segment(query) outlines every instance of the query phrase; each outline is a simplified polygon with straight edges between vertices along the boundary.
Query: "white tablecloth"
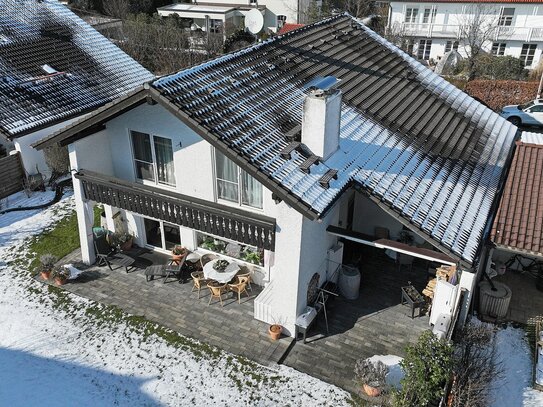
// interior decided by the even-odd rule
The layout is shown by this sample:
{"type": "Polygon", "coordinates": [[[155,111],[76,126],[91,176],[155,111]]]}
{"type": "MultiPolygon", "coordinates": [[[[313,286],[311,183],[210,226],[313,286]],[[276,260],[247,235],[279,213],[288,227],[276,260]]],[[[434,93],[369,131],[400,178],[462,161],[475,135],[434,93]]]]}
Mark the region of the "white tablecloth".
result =
{"type": "Polygon", "coordinates": [[[216,281],[220,283],[227,283],[233,279],[238,272],[239,272],[240,268],[238,264],[232,261],[229,264],[223,272],[218,271],[213,268],[214,265],[217,260],[208,262],[204,265],[203,269],[204,277],[207,279],[211,279],[216,281]]]}

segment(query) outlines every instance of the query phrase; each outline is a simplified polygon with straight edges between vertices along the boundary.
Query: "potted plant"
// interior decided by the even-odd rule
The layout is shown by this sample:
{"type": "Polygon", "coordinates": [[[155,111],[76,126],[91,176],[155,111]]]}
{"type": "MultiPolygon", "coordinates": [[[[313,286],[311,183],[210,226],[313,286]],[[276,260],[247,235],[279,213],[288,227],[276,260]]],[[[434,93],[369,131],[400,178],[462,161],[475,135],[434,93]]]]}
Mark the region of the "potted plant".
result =
{"type": "Polygon", "coordinates": [[[243,260],[253,264],[260,265],[261,263],[261,257],[260,253],[257,252],[250,249],[247,249],[243,254],[243,260]]]}
{"type": "Polygon", "coordinates": [[[269,326],[268,332],[272,340],[278,340],[280,337],[283,329],[282,325],[278,324],[279,323],[274,323],[269,326]]]}
{"type": "Polygon", "coordinates": [[[65,284],[66,282],[70,276],[70,271],[63,266],[58,266],[53,269],[51,276],[52,276],[54,280],[56,285],[59,286],[65,284]]]}
{"type": "Polygon", "coordinates": [[[187,255],[188,251],[187,250],[184,246],[179,245],[175,245],[172,249],[172,261],[177,263],[178,264],[182,261],[183,257],[187,255]]]}
{"type": "Polygon", "coordinates": [[[127,251],[131,249],[132,248],[134,236],[132,234],[128,233],[122,233],[116,232],[112,234],[111,239],[111,244],[119,249],[123,251],[127,251]]]}
{"type": "Polygon", "coordinates": [[[356,363],[354,368],[355,380],[362,385],[363,392],[371,397],[376,397],[381,394],[386,384],[386,376],[388,372],[388,368],[382,361],[373,362],[367,359],[359,359],[356,363]]]}
{"type": "Polygon", "coordinates": [[[40,272],[40,277],[41,275],[42,279],[47,280],[49,279],[54,266],[58,259],[56,256],[49,254],[44,254],[39,258],[40,264],[39,268],[40,272]]]}

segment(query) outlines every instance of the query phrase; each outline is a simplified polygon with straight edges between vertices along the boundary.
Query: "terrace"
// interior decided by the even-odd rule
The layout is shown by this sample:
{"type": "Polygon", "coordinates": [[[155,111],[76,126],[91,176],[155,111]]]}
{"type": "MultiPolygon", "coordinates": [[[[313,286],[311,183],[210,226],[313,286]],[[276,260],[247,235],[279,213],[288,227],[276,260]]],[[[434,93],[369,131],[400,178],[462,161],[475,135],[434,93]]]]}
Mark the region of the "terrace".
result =
{"type": "Polygon", "coordinates": [[[294,342],[292,338],[282,337],[278,342],[271,341],[267,333],[267,325],[253,318],[253,301],[262,289],[254,284],[250,297],[242,296],[240,305],[233,296],[226,300],[222,308],[219,303],[208,304],[209,290],[203,290],[200,300],[192,290],[192,280],[181,283],[173,279],[165,283],[159,278],[147,283],[143,269],[150,264],[166,264],[170,256],[145,250],[138,258],[134,268],[127,274],[122,268],[111,271],[108,267],[82,266],[80,260],[80,250],[75,251],[61,260],[62,264],[71,263],[86,271],[78,279],[61,287],[75,294],[104,304],[116,306],[131,314],[139,315],[185,335],[268,366],[282,363],[351,391],[356,391],[352,378],[353,367],[357,358],[383,354],[404,355],[405,346],[416,341],[419,334],[428,327],[428,315],[411,319],[408,307],[400,305],[400,287],[410,282],[420,291],[426,284],[426,275],[423,262],[415,263],[413,268],[404,267],[400,270],[382,251],[356,246],[356,252],[363,258],[361,290],[359,300],[349,301],[340,297],[333,301],[329,310],[329,335],[326,334],[324,320],[320,320],[309,333],[307,343],[294,342]]]}

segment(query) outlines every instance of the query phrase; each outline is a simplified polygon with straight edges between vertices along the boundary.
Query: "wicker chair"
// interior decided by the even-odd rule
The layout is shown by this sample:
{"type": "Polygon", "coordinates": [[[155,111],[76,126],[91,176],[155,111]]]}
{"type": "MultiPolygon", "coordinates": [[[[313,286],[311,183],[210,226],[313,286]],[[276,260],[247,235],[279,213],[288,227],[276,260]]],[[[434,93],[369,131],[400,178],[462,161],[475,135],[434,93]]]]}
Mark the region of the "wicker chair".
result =
{"type": "Polygon", "coordinates": [[[211,254],[206,254],[202,255],[200,261],[202,267],[202,269],[204,265],[209,262],[219,258],[219,256],[215,254],[209,253],[211,254]]]}
{"type": "Polygon", "coordinates": [[[208,283],[207,286],[210,290],[211,294],[210,299],[208,303],[208,305],[210,305],[213,298],[218,298],[221,304],[221,306],[223,306],[222,295],[226,293],[227,291],[227,284],[220,285],[219,283],[208,283]]]}
{"type": "Polygon", "coordinates": [[[243,266],[242,265],[241,271],[237,273],[236,277],[241,278],[247,278],[247,287],[252,293],[252,288],[251,284],[252,280],[252,273],[247,267],[243,266]]]}
{"type": "Polygon", "coordinates": [[[200,292],[202,288],[203,287],[204,287],[208,284],[209,280],[205,279],[204,275],[202,271],[191,272],[191,276],[193,280],[193,286],[191,292],[195,292],[195,288],[198,292],[198,300],[200,297],[200,292]]]}
{"type": "Polygon", "coordinates": [[[237,278],[237,282],[234,284],[228,284],[228,289],[238,294],[238,303],[241,303],[241,295],[244,291],[249,297],[249,294],[246,289],[249,281],[249,277],[242,277],[238,275],[237,278]]]}

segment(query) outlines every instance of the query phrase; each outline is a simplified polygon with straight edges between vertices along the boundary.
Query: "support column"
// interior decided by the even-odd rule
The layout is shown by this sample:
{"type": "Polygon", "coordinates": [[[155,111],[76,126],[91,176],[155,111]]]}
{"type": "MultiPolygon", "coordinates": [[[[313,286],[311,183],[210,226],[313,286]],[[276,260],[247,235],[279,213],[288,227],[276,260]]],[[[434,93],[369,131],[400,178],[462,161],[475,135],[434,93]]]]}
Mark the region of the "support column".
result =
{"type": "Polygon", "coordinates": [[[93,234],[92,230],[94,221],[93,202],[85,199],[82,187],[82,182],[74,177],[73,178],[73,185],[79,231],[82,260],[85,264],[89,265],[94,264],[96,258],[93,243],[93,234]]]}
{"type": "MultiPolygon", "coordinates": [[[[93,235],[92,230],[94,221],[93,202],[86,199],[85,198],[82,182],[74,177],[72,173],[73,186],[80,240],[80,244],[82,259],[83,262],[88,265],[94,264],[96,259],[93,242],[93,235]]],[[[74,144],[69,144],[69,152],[70,166],[73,172],[79,170],[77,155],[77,152],[74,147],[74,144]]]]}

